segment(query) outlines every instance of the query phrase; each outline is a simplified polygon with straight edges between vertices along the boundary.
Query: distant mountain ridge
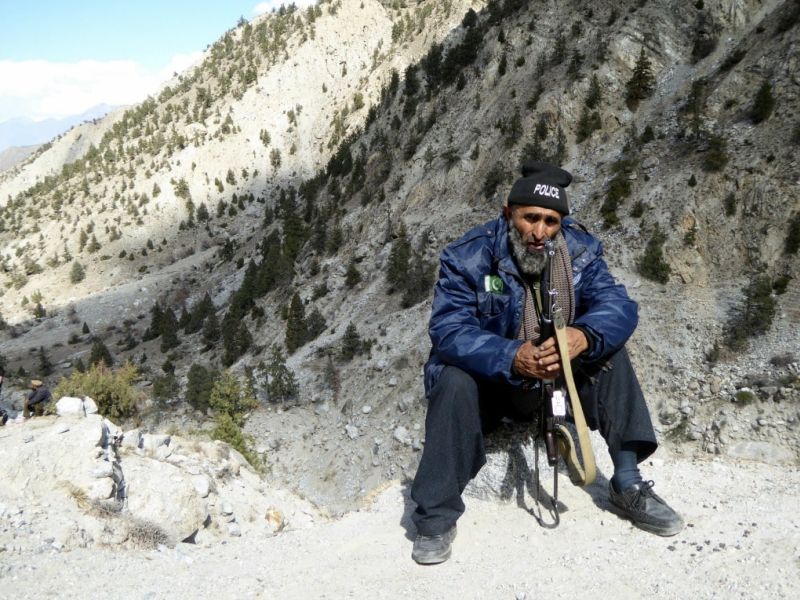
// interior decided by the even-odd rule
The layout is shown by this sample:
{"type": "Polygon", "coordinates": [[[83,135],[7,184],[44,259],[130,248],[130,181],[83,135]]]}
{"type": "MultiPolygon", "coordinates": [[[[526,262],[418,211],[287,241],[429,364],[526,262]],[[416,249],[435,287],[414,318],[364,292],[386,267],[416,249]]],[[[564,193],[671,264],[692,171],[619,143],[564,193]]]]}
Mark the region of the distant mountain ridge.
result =
{"type": "Polygon", "coordinates": [[[0,151],[0,172],[7,170],[18,164],[34,153],[37,149],[41,147],[41,144],[32,144],[34,145],[18,146],[13,146],[0,151]]]}
{"type": "Polygon", "coordinates": [[[0,123],[0,152],[12,147],[36,145],[44,143],[65,132],[74,126],[90,120],[102,118],[117,107],[101,103],[77,115],[73,115],[59,119],[48,119],[37,121],[24,117],[13,118],[0,123]]]}

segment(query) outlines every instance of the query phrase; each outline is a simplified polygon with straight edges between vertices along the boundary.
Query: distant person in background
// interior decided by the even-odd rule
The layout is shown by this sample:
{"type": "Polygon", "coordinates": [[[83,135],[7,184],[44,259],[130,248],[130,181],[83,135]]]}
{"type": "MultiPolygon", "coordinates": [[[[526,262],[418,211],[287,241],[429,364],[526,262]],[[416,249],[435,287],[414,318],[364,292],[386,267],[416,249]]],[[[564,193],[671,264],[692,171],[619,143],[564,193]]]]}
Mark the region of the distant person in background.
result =
{"type": "Polygon", "coordinates": [[[565,310],[567,348],[581,404],[590,428],[601,431],[615,468],[609,486],[609,500],[613,510],[648,532],[668,537],[681,531],[683,519],[653,491],[653,482],[642,479],[637,465],[656,450],[657,443],[645,399],[624,346],[638,323],[638,305],[612,277],[604,260],[601,242],[570,217],[565,189],[573,179],[569,172],[547,163],[533,162],[523,165],[522,176],[513,185],[501,216],[472,230],[443,250],[428,329],[433,346],[425,368],[425,388],[428,402],[424,451],[410,493],[417,506],[412,518],[418,530],[411,558],[421,564],[436,564],[449,559],[457,521],[466,509],[460,495],[486,461],[483,435],[498,425],[503,417],[531,420],[542,381],[554,379],[563,371],[555,338],[539,339],[541,305],[537,295],[546,260],[546,242],[553,244],[552,274],[559,305],[565,310]]]}
{"type": "MultiPolygon", "coordinates": [[[[4,426],[8,420],[9,417],[7,412],[0,406],[0,426],[4,426]]],[[[0,369],[0,398],[2,398],[2,388],[4,381],[4,372],[0,369]]]]}
{"type": "Polygon", "coordinates": [[[24,399],[23,406],[23,417],[26,419],[31,417],[32,413],[38,416],[43,416],[46,405],[52,400],[52,396],[50,390],[44,385],[42,381],[34,379],[30,381],[31,391],[24,399]]]}

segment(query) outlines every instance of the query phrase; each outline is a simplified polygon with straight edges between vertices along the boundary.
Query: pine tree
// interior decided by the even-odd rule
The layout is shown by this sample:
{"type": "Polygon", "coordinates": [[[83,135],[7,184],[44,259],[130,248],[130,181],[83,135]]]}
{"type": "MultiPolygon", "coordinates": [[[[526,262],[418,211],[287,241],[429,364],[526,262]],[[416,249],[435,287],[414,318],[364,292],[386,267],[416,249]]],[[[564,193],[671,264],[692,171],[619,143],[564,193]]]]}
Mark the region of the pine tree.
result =
{"type": "Polygon", "coordinates": [[[599,112],[595,111],[591,112],[588,108],[584,108],[578,123],[576,133],[576,142],[579,143],[583,142],[591,136],[593,132],[601,128],[601,122],[599,112]]]}
{"type": "Polygon", "coordinates": [[[188,322],[185,326],[184,329],[187,334],[194,333],[201,330],[208,315],[214,312],[214,306],[209,294],[206,292],[202,299],[193,306],[188,322]]]}
{"type": "Polygon", "coordinates": [[[505,52],[501,56],[500,63],[499,61],[497,72],[501,78],[506,72],[507,68],[507,56],[505,52]]]}
{"type": "Polygon", "coordinates": [[[278,345],[273,345],[271,351],[271,356],[267,371],[268,379],[267,390],[270,402],[275,403],[280,402],[285,403],[289,400],[296,398],[299,391],[299,386],[296,378],[294,374],[287,366],[283,355],[278,345]]]}
{"type": "Polygon", "coordinates": [[[167,308],[163,315],[160,332],[161,336],[161,342],[160,349],[162,353],[166,352],[180,344],[177,334],[178,326],[177,318],[171,308],[167,308]]]}
{"type": "Polygon", "coordinates": [[[274,170],[276,170],[280,167],[281,163],[281,154],[279,149],[273,148],[270,153],[270,163],[274,170]]]}
{"type": "Polygon", "coordinates": [[[210,347],[215,345],[219,338],[220,334],[220,327],[218,319],[215,312],[211,311],[208,315],[203,323],[202,332],[202,340],[210,347]]]}
{"type": "Polygon", "coordinates": [[[350,323],[347,328],[342,339],[341,358],[347,362],[363,351],[363,342],[358,333],[356,326],[352,323],[350,323]]]}
{"type": "Polygon", "coordinates": [[[90,367],[102,361],[105,366],[109,368],[114,364],[113,358],[105,344],[100,340],[96,340],[91,349],[89,360],[89,365],[90,367]]]}
{"type": "Polygon", "coordinates": [[[292,264],[283,252],[281,241],[277,231],[273,231],[262,240],[261,247],[262,260],[258,270],[255,288],[255,297],[261,297],[273,289],[278,285],[290,279],[293,274],[292,264]]]}
{"type": "Polygon", "coordinates": [[[712,135],[709,140],[709,149],[704,158],[703,165],[704,170],[711,172],[721,172],[727,164],[729,159],[727,152],[727,144],[725,139],[719,135],[712,135]]]}
{"type": "Polygon", "coordinates": [[[404,286],[404,293],[401,302],[402,308],[408,308],[415,305],[429,296],[431,292],[433,281],[433,266],[425,260],[421,253],[415,251],[412,255],[411,265],[409,275],[404,286]]]}
{"type": "Polygon", "coordinates": [[[51,374],[53,370],[53,366],[43,346],[40,346],[39,351],[39,368],[42,376],[46,376],[51,374]]]}
{"type": "Polygon", "coordinates": [[[647,244],[645,251],[639,262],[639,273],[646,278],[659,283],[667,283],[671,272],[671,268],[664,258],[662,247],[667,238],[657,225],[650,239],[647,244]]]}
{"type": "Polygon", "coordinates": [[[637,108],[640,101],[650,96],[655,89],[655,79],[652,70],[651,62],[645,53],[644,48],[641,48],[631,79],[626,83],[626,102],[629,109],[634,110],[637,108]]]}
{"type": "Polygon", "coordinates": [[[143,336],[143,341],[148,341],[157,338],[161,333],[163,326],[164,312],[158,302],[156,302],[151,309],[151,322],[143,336]]]}
{"type": "Polygon", "coordinates": [[[167,372],[166,375],[154,377],[152,381],[152,392],[153,398],[159,401],[161,407],[165,406],[165,402],[173,399],[176,395],[177,383],[176,378],[173,372],[167,372]]]}
{"type": "Polygon", "coordinates": [[[90,253],[93,253],[99,250],[101,246],[94,233],[91,238],[86,250],[90,253]]]}
{"type": "Polygon", "coordinates": [[[725,342],[728,347],[734,350],[745,350],[749,338],[762,335],[769,330],[777,310],[777,304],[775,299],[772,295],[772,287],[770,277],[766,275],[756,273],[744,289],[744,298],[741,304],[733,309],[726,324],[725,342]]]}
{"type": "Polygon", "coordinates": [[[240,428],[244,423],[245,414],[257,406],[257,401],[252,395],[247,387],[242,385],[238,378],[226,369],[215,381],[209,395],[209,406],[219,413],[229,415],[240,428]]]}
{"type": "Polygon", "coordinates": [[[85,277],[85,270],[83,266],[77,261],[73,261],[70,272],[70,279],[71,283],[76,284],[83,280],[85,277]]]}
{"type": "Polygon", "coordinates": [[[185,305],[182,308],[180,317],[178,320],[178,328],[184,331],[190,322],[191,316],[187,309],[185,305]]]}
{"type": "Polygon", "coordinates": [[[306,342],[308,334],[307,326],[305,318],[305,310],[298,293],[295,293],[292,297],[288,313],[286,329],[285,344],[289,355],[293,353],[306,342]]]}
{"type": "Polygon", "coordinates": [[[237,330],[236,337],[237,346],[240,356],[245,354],[251,347],[253,343],[253,339],[246,321],[241,321],[237,330]]]}
{"type": "Polygon", "coordinates": [[[326,364],[324,375],[324,380],[326,384],[331,391],[334,403],[338,403],[340,389],[341,383],[338,371],[334,362],[332,354],[328,354],[326,364]]]}
{"type": "Polygon", "coordinates": [[[335,254],[341,246],[344,240],[344,237],[341,226],[338,222],[336,222],[328,239],[327,247],[326,249],[328,254],[331,255],[335,254]]]}
{"type": "Polygon", "coordinates": [[[708,92],[708,82],[703,78],[693,81],[691,91],[686,106],[686,112],[691,114],[691,128],[693,136],[697,136],[701,133],[702,119],[705,109],[708,92]]]}
{"type": "Polygon", "coordinates": [[[210,215],[205,203],[201,203],[198,207],[196,211],[196,217],[198,221],[204,223],[210,220],[210,215]]]}
{"type": "Polygon", "coordinates": [[[602,90],[597,75],[593,74],[590,82],[590,86],[585,100],[585,104],[588,109],[596,109],[602,100],[602,90]]]}
{"type": "Polygon", "coordinates": [[[249,348],[252,343],[252,337],[250,334],[245,321],[240,318],[230,309],[224,317],[222,325],[223,352],[222,362],[225,367],[229,366],[238,360],[249,348]]]}
{"type": "Polygon", "coordinates": [[[187,386],[185,394],[185,400],[195,409],[205,413],[208,409],[210,405],[209,400],[214,381],[217,376],[216,372],[212,371],[201,365],[197,364],[192,364],[187,375],[187,386]]]}
{"type": "Polygon", "coordinates": [[[258,268],[252,258],[248,263],[242,282],[238,290],[234,293],[230,303],[229,311],[239,319],[244,318],[248,311],[252,309],[258,287],[258,268]]]}
{"type": "Polygon", "coordinates": [[[387,280],[390,285],[390,293],[397,289],[404,289],[409,275],[409,263],[411,256],[411,246],[407,236],[405,225],[401,223],[397,238],[393,243],[389,258],[389,262],[386,274],[387,280]]]}
{"type": "Polygon", "coordinates": [[[786,238],[784,244],[784,255],[796,255],[800,249],[800,213],[796,213],[790,218],[786,238]]]}
{"type": "Polygon", "coordinates": [[[319,310],[315,308],[307,317],[306,321],[307,325],[307,330],[306,341],[310,341],[316,338],[323,333],[327,326],[324,317],[319,310]]]}
{"type": "Polygon", "coordinates": [[[556,132],[556,143],[554,151],[550,161],[554,164],[559,165],[563,164],[567,158],[567,143],[566,136],[560,124],[556,132]]]}
{"type": "Polygon", "coordinates": [[[750,116],[754,124],[760,123],[769,118],[775,106],[776,102],[772,92],[772,85],[766,80],[760,87],[755,98],[753,106],[750,112],[750,116]]]}

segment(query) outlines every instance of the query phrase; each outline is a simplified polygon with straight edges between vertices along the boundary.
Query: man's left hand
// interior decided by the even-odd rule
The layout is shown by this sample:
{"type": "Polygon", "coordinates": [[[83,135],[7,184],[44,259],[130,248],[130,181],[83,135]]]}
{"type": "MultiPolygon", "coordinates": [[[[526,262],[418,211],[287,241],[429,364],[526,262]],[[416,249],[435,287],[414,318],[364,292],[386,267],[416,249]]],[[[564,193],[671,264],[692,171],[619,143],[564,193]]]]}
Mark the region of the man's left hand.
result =
{"type": "Polygon", "coordinates": [[[589,345],[586,335],[581,329],[570,327],[566,327],[566,335],[568,343],[569,354],[570,360],[574,360],[579,355],[583,352],[588,349],[589,345]]]}

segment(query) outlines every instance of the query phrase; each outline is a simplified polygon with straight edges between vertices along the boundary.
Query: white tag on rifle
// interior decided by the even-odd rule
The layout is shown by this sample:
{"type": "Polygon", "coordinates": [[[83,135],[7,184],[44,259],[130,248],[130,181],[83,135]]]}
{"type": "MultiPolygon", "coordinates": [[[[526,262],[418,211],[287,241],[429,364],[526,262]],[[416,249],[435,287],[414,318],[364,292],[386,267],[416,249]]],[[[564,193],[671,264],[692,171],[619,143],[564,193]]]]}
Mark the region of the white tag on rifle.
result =
{"type": "Polygon", "coordinates": [[[552,412],[553,416],[557,417],[561,417],[566,416],[566,398],[564,392],[561,390],[555,390],[552,394],[552,412]]]}

